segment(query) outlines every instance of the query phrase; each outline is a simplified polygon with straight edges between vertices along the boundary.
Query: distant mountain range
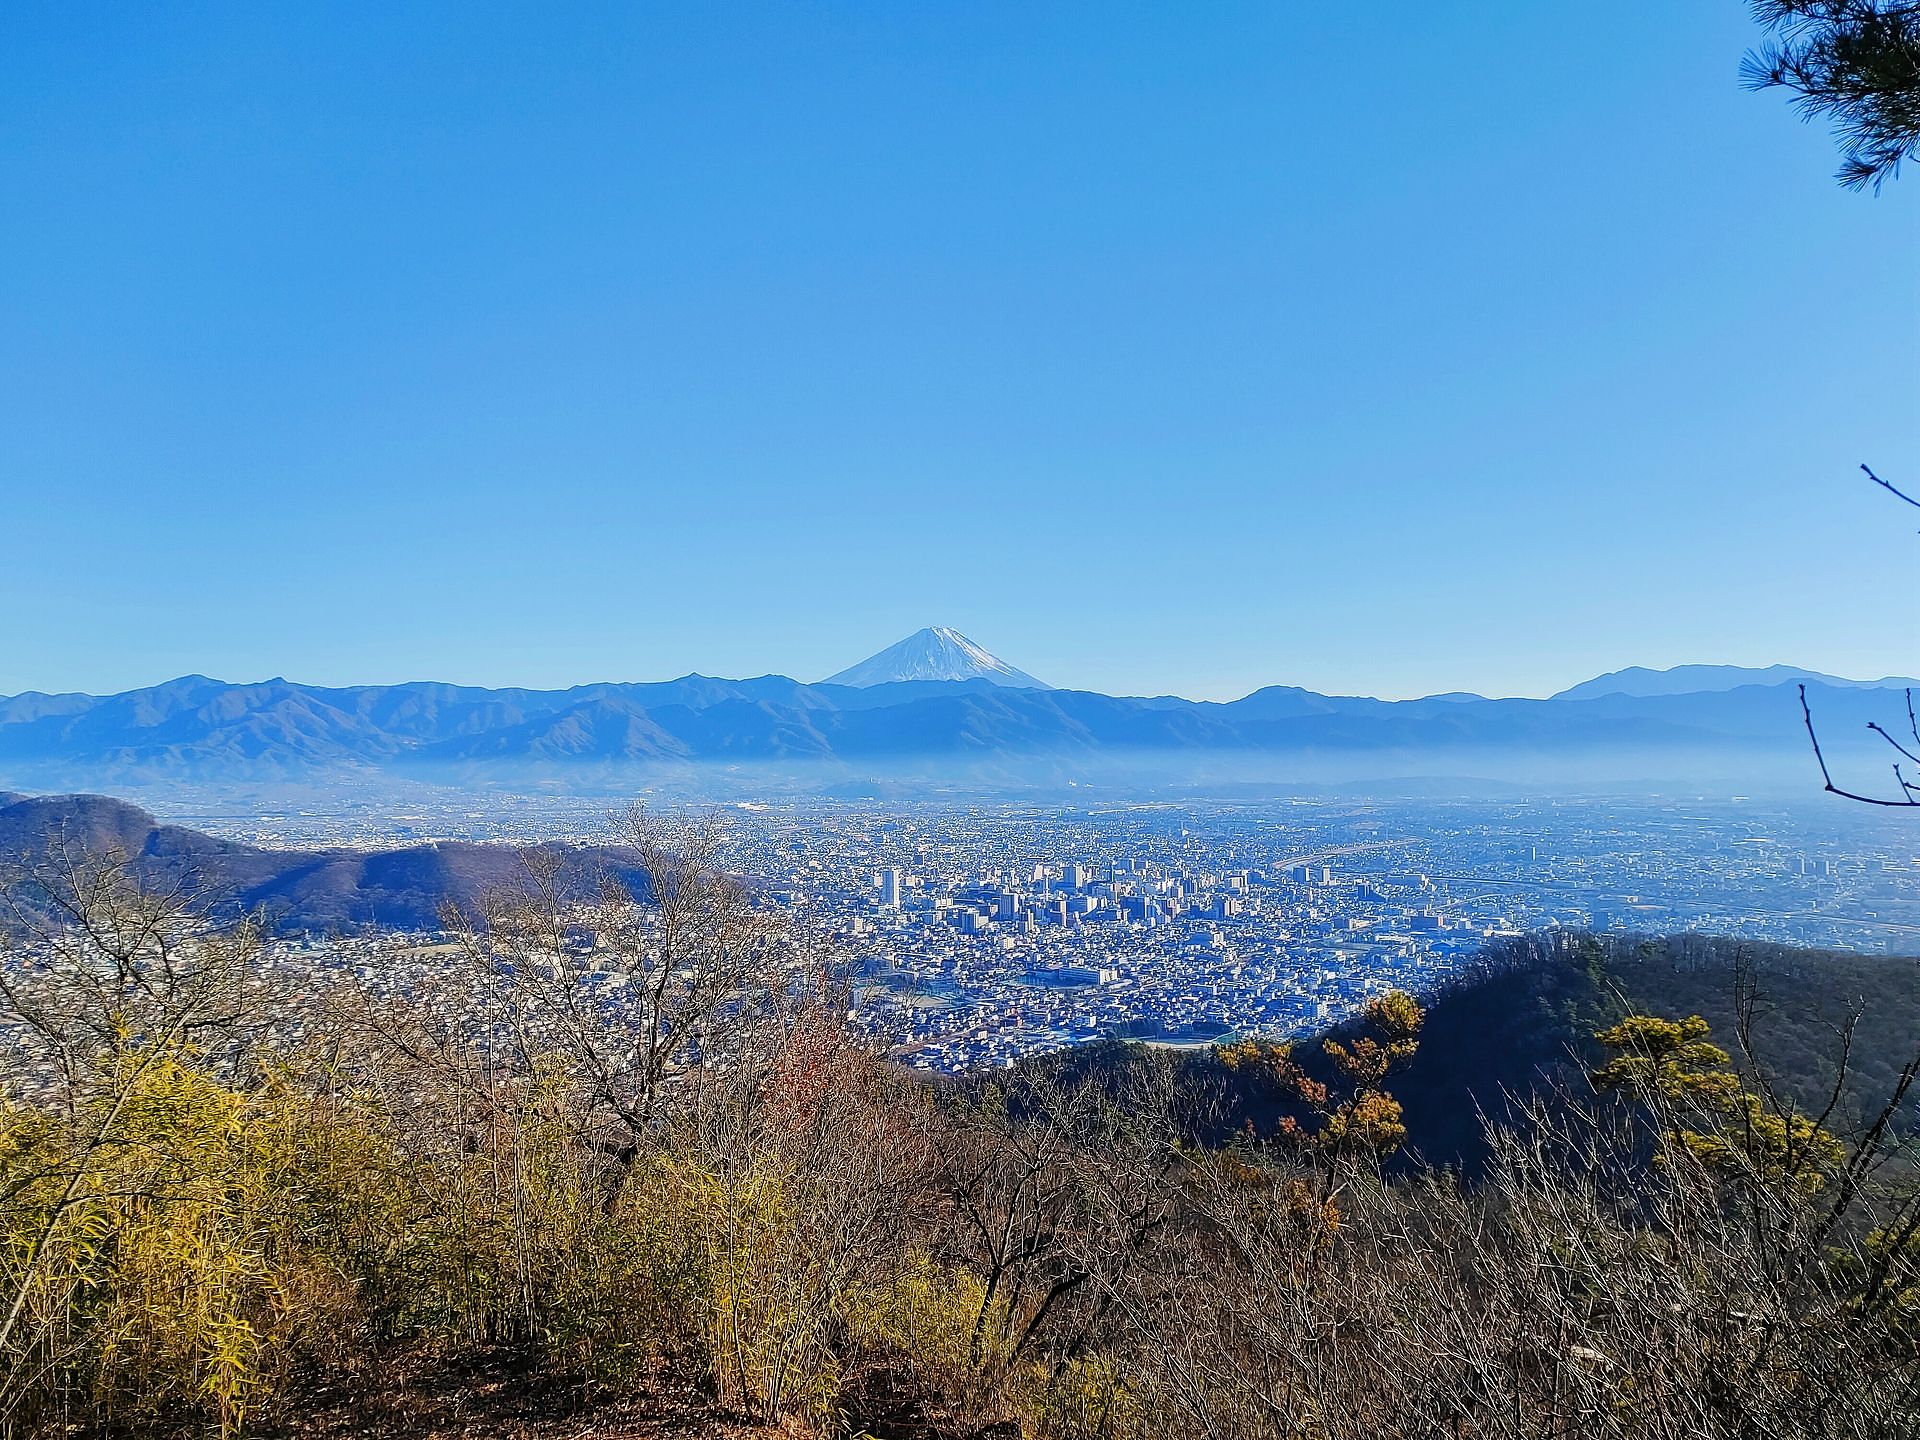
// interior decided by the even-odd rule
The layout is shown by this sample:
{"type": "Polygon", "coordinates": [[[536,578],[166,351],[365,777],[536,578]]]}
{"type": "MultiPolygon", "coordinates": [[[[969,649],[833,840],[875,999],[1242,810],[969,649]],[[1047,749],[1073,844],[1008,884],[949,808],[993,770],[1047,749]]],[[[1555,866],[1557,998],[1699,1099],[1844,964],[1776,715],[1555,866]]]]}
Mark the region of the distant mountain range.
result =
{"type": "Polygon", "coordinates": [[[1833,688],[1896,689],[1920,686],[1920,680],[1892,676],[1875,681],[1857,681],[1783,665],[1762,668],[1693,664],[1658,671],[1636,666],[1605,674],[1559,692],[1553,699],[1585,699],[1616,694],[1648,696],[1724,691],[1752,685],[1773,686],[1803,682],[1833,688]]]}
{"type": "Polygon", "coordinates": [[[736,773],[818,786],[899,780],[1025,785],[1147,778],[1174,783],[1464,775],[1499,780],[1786,776],[1803,781],[1807,753],[1795,687],[1804,676],[1832,756],[1846,764],[1868,720],[1905,721],[1898,681],[1854,682],[1783,667],[1761,671],[1713,666],[1617,671],[1547,699],[1488,699],[1460,692],[1396,702],[1274,685],[1227,703],[1050,689],[951,631],[927,630],[818,685],[774,675],[738,680],[692,675],[665,682],[588,684],[563,690],[487,689],[429,682],[325,688],[278,679],[239,685],[195,675],[112,696],[28,693],[0,699],[0,784],[37,789],[117,789],[153,779],[258,778],[369,772],[462,783],[626,781],[635,775],[736,773]]]}
{"type": "MultiPolygon", "coordinates": [[[[447,841],[390,849],[269,850],[215,838],[191,829],[162,824],[138,805],[100,795],[25,796],[0,792],[0,864],[43,862],[56,841],[79,853],[119,849],[148,881],[184,883],[217,912],[263,912],[275,929],[338,932],[363,928],[434,929],[443,904],[469,905],[487,890],[513,886],[527,878],[521,851],[511,846],[447,841]]],[[[579,876],[611,872],[637,894],[645,895],[646,875],[628,852],[608,847],[560,846],[579,876]]]]}

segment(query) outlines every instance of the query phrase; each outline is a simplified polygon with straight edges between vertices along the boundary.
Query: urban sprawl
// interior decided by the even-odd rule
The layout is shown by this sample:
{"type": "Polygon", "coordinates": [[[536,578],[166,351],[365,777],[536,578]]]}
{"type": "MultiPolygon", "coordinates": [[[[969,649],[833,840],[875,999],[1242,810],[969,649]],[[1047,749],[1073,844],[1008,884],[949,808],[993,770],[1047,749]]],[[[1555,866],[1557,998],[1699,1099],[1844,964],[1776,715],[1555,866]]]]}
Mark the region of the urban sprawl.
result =
{"type": "MultiPolygon", "coordinates": [[[[788,919],[798,945],[839,965],[854,983],[859,1018],[909,1066],[941,1072],[1008,1063],[1024,1055],[1114,1034],[1164,1044],[1204,1044],[1230,1034],[1297,1035],[1339,1018],[1388,987],[1427,991],[1466,964],[1490,936],[1557,927],[1656,934],[1685,930],[1883,952],[1920,950],[1920,865],[1911,833],[1850,814],[1840,842],[1833,813],[1732,801],[1280,801],[1092,806],[774,802],[730,806],[730,865],[788,919]]],[[[205,817],[201,824],[254,841],[591,838],[607,815],[607,802],[461,798],[457,804],[419,804],[398,819],[373,807],[205,817]]],[[[350,967],[399,987],[431,984],[432,947],[409,967],[373,959],[379,938],[308,936],[281,947],[285,964],[350,967]]]]}

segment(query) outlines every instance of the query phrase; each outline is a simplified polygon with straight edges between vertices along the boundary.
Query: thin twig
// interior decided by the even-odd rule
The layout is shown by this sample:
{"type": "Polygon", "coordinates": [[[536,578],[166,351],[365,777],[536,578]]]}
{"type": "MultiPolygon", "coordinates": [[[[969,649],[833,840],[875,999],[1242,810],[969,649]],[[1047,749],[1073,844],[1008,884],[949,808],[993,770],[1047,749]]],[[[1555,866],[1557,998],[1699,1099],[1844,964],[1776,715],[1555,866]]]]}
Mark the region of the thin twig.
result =
{"type": "Polygon", "coordinates": [[[1900,742],[1896,741],[1885,729],[1876,722],[1869,721],[1867,726],[1869,730],[1878,734],[1903,756],[1908,760],[1916,764],[1920,764],[1920,757],[1900,742]]]}
{"type": "Polygon", "coordinates": [[[1902,491],[1880,477],[1863,463],[1860,467],[1874,483],[1887,491],[1898,499],[1916,507],[1920,507],[1920,501],[1902,491]]]}
{"type": "Polygon", "coordinates": [[[1861,803],[1891,808],[1920,808],[1920,799],[1909,793],[1902,799],[1890,799],[1865,795],[1843,789],[1832,782],[1829,769],[1816,734],[1805,692],[1806,688],[1803,682],[1798,687],[1804,722],[1812,748],[1821,771],[1825,792],[1861,803]]]}
{"type": "Polygon", "coordinates": [[[1875,484],[1883,488],[1899,499],[1910,505],[1920,508],[1920,500],[1906,494],[1879,476],[1868,466],[1863,463],[1859,466],[1875,484]]]}

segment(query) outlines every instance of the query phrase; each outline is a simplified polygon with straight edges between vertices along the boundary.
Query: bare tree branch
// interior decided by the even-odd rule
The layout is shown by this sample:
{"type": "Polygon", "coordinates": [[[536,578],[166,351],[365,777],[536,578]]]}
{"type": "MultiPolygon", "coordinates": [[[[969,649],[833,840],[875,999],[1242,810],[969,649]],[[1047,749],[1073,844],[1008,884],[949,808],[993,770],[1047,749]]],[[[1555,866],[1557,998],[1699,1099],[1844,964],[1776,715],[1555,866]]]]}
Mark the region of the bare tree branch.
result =
{"type": "Polygon", "coordinates": [[[1876,474],[1870,467],[1863,463],[1860,468],[1873,482],[1907,504],[1920,508],[1920,500],[1906,494],[1876,474]]]}

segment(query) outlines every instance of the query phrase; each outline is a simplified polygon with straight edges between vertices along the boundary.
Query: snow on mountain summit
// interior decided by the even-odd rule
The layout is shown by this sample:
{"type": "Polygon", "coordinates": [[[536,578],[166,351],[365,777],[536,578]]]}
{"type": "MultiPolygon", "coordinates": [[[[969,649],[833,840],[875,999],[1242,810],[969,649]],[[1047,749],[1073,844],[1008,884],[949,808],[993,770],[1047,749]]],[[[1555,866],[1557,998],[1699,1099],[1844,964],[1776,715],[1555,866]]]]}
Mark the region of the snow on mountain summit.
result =
{"type": "Polygon", "coordinates": [[[912,680],[959,680],[982,679],[1010,688],[1051,689],[1047,684],[1009,665],[957,631],[947,627],[927,627],[827,679],[821,683],[863,687],[912,680]]]}

